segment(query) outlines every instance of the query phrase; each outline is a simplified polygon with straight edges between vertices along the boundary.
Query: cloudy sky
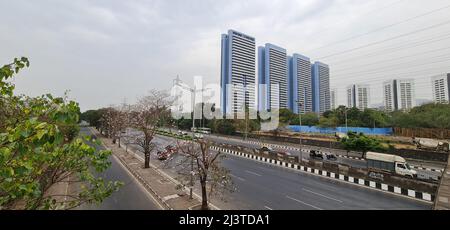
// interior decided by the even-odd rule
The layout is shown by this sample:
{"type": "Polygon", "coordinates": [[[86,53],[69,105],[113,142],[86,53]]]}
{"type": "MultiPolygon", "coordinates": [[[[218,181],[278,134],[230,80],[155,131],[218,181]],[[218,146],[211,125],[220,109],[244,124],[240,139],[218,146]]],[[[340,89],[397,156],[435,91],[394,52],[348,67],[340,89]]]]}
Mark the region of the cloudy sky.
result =
{"type": "Polygon", "coordinates": [[[82,110],[91,109],[121,103],[126,98],[128,102],[133,102],[152,88],[169,89],[175,76],[179,74],[184,82],[193,83],[193,76],[204,76],[207,82],[218,83],[220,78],[220,35],[231,28],[256,37],[258,46],[269,42],[286,48],[289,53],[299,53],[328,64],[331,68],[331,87],[338,89],[338,103],[345,103],[344,91],[346,86],[353,83],[371,84],[372,104],[377,104],[382,102],[381,83],[389,78],[415,78],[417,87],[417,98],[431,99],[430,76],[450,71],[450,2],[446,0],[302,0],[295,1],[227,0],[163,0],[159,1],[143,0],[72,0],[0,0],[0,63],[7,63],[15,57],[26,56],[31,60],[31,68],[19,75],[15,82],[20,93],[39,95],[49,92],[59,95],[70,89],[70,97],[80,102],[82,110]]]}

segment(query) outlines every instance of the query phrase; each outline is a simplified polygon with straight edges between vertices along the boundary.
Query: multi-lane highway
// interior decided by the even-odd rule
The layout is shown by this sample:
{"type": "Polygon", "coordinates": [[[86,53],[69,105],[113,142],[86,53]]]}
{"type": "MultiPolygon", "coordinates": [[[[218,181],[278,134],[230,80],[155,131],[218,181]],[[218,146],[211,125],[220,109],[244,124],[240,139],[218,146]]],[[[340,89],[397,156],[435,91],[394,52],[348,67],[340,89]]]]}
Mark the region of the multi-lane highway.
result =
{"type": "MultiPolygon", "coordinates": [[[[155,210],[160,209],[156,202],[140,183],[123,167],[121,163],[117,161],[115,157],[110,157],[111,167],[100,175],[97,175],[109,181],[121,181],[125,184],[120,189],[105,200],[99,205],[85,205],[79,208],[85,210],[155,210]]],[[[81,128],[81,135],[92,135],[90,128],[81,128]]],[[[104,150],[104,146],[96,146],[97,150],[104,150]]]]}
{"type": "MultiPolygon", "coordinates": [[[[212,135],[208,135],[204,137],[208,139],[217,143],[220,143],[246,147],[246,148],[257,149],[261,148],[261,145],[253,142],[244,141],[240,139],[232,138],[228,138],[217,136],[212,135]]],[[[336,163],[347,165],[351,166],[355,168],[366,168],[366,161],[363,160],[338,157],[336,163]]],[[[295,156],[304,157],[302,158],[309,161],[309,154],[305,152],[302,152],[295,148],[293,149],[285,149],[277,147],[274,145],[273,149],[280,151],[284,151],[289,153],[295,156]]],[[[442,173],[439,171],[431,171],[419,169],[415,169],[417,172],[427,178],[435,178],[440,177],[442,173]]],[[[324,148],[323,151],[326,152],[331,152],[337,155],[346,155],[345,151],[333,149],[328,149],[324,148]]],[[[304,150],[313,148],[315,147],[309,146],[304,146],[304,150]]]]}
{"type": "MultiPolygon", "coordinates": [[[[381,192],[353,185],[319,177],[306,173],[289,170],[234,156],[228,156],[222,163],[224,167],[230,170],[234,182],[238,190],[227,197],[227,202],[225,203],[218,200],[213,200],[218,206],[228,209],[249,209],[253,210],[272,209],[328,209],[428,209],[432,208],[430,204],[407,198],[381,192]]],[[[174,144],[175,140],[167,137],[157,136],[154,140],[155,144],[162,147],[170,144],[174,144]]],[[[176,171],[173,167],[160,168],[169,175],[176,177],[176,171]]],[[[152,157],[152,163],[162,167],[162,165],[159,161],[152,157]]]]}

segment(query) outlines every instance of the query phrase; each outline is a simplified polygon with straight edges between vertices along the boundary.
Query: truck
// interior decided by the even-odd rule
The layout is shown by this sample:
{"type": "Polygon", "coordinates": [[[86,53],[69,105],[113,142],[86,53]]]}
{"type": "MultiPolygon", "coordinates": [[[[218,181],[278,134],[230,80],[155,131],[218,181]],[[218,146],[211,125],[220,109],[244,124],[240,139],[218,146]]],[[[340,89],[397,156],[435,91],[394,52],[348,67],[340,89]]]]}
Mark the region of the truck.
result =
{"type": "Polygon", "coordinates": [[[368,171],[382,172],[386,172],[395,174],[411,178],[417,178],[417,172],[410,167],[404,158],[396,155],[387,154],[374,152],[367,152],[366,157],[368,171]]]}
{"type": "Polygon", "coordinates": [[[417,138],[413,137],[412,140],[413,144],[415,144],[418,150],[419,149],[425,149],[437,151],[449,152],[449,143],[444,141],[442,141],[426,138],[417,138]]]}

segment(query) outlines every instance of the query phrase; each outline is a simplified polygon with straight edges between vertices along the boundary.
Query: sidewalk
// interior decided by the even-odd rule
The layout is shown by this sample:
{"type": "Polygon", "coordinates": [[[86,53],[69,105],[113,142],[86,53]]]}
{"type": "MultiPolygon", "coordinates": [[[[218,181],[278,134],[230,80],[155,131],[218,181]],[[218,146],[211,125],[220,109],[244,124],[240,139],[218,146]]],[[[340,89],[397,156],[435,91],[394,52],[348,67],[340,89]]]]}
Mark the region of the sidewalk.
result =
{"type": "Polygon", "coordinates": [[[443,173],[443,174],[438,190],[436,198],[436,200],[434,208],[436,210],[450,210],[450,155],[448,160],[447,165],[443,173]]]}
{"type": "Polygon", "coordinates": [[[107,149],[112,151],[114,157],[116,157],[129,171],[146,189],[153,196],[157,199],[161,206],[168,210],[187,210],[193,207],[199,206],[202,203],[196,199],[189,199],[189,195],[183,190],[176,190],[176,184],[171,180],[163,176],[152,166],[148,169],[143,169],[143,162],[135,156],[135,154],[130,152],[128,153],[123,149],[111,143],[111,140],[103,137],[94,129],[92,129],[95,134],[107,149]]]}

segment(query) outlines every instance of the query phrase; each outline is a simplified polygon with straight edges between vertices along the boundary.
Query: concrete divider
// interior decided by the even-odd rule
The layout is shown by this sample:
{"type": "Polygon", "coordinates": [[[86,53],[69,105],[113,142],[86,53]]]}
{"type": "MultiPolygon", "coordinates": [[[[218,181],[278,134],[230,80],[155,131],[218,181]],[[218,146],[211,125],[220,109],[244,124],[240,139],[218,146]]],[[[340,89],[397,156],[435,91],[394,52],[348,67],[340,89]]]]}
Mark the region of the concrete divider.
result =
{"type": "Polygon", "coordinates": [[[242,157],[257,161],[266,163],[303,172],[315,175],[332,179],[344,181],[356,185],[391,193],[419,200],[429,202],[433,202],[435,199],[435,195],[428,193],[400,187],[387,184],[375,181],[368,180],[345,175],[331,172],[306,166],[303,166],[295,164],[289,164],[285,162],[281,162],[277,160],[265,158],[264,157],[258,158],[254,158],[249,154],[216,146],[212,146],[211,149],[216,151],[220,151],[225,153],[242,157]]]}

